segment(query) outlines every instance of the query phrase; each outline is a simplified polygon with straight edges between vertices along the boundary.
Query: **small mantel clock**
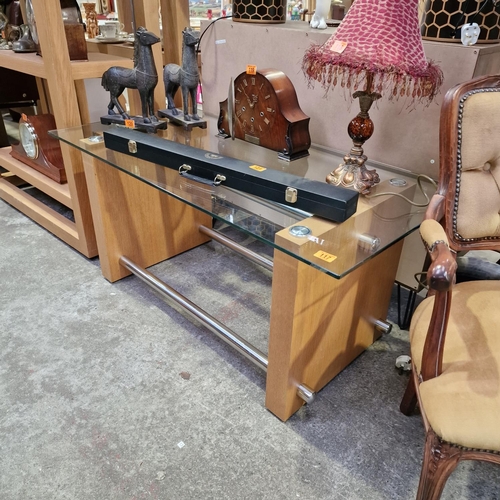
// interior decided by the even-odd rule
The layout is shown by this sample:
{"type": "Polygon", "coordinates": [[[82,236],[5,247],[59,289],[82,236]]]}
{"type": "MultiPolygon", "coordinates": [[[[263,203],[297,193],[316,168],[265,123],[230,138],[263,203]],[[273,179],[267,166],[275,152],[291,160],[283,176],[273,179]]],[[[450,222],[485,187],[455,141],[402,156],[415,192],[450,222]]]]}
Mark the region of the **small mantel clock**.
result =
{"type": "Polygon", "coordinates": [[[67,180],[60,145],[58,140],[48,135],[48,131],[56,128],[54,117],[50,114],[46,114],[30,116],[22,114],[19,124],[19,130],[20,140],[19,144],[12,146],[11,155],[16,159],[26,164],[57,182],[63,185],[67,180]]]}
{"type": "Polygon", "coordinates": [[[230,93],[233,97],[221,103],[218,126],[220,135],[232,136],[278,152],[280,157],[287,160],[293,160],[307,155],[311,142],[309,132],[309,117],[304,114],[300,108],[294,86],[288,77],[281,71],[273,69],[257,70],[252,73],[246,72],[242,73],[235,78],[230,93]]]}

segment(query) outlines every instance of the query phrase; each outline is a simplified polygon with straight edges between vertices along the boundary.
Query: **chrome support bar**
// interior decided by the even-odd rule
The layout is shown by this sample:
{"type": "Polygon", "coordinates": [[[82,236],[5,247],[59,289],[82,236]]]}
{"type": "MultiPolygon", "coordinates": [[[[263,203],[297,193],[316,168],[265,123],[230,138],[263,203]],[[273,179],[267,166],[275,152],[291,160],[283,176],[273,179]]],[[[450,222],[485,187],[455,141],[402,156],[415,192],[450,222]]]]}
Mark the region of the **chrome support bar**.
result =
{"type": "Polygon", "coordinates": [[[273,271],[273,262],[270,260],[248,249],[222,234],[218,231],[214,230],[202,225],[199,226],[199,231],[232,250],[248,259],[260,265],[269,271],[273,271]]]}
{"type": "Polygon", "coordinates": [[[301,398],[303,400],[308,404],[312,403],[314,401],[316,393],[310,388],[304,384],[300,384],[297,389],[297,396],[301,398]]]}
{"type": "Polygon", "coordinates": [[[379,320],[375,320],[374,323],[375,328],[383,333],[387,334],[391,332],[392,328],[392,324],[385,321],[379,320]]]}
{"type": "Polygon", "coordinates": [[[268,358],[262,352],[252,345],[248,343],[241,337],[221,323],[202,309],[151,273],[145,269],[139,266],[123,255],[119,260],[120,264],[131,272],[148,285],[158,292],[164,298],[168,298],[174,301],[182,307],[191,316],[202,323],[206,327],[220,338],[231,346],[261,369],[267,372],[268,358]]]}

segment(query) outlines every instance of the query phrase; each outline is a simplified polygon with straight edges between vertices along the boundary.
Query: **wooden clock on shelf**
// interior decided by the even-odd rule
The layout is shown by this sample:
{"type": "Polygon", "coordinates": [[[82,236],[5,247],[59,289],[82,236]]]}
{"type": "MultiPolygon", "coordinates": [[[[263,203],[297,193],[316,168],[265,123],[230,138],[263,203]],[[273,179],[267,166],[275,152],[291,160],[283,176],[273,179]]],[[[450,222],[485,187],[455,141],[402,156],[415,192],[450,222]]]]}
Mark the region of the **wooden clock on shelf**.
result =
{"type": "Polygon", "coordinates": [[[242,73],[235,78],[230,88],[228,99],[220,103],[220,113],[218,123],[219,135],[241,139],[278,152],[280,157],[287,160],[293,160],[307,155],[311,142],[309,132],[309,117],[303,113],[299,105],[296,93],[293,85],[289,78],[281,71],[273,69],[265,69],[242,73]]]}
{"type": "Polygon", "coordinates": [[[19,124],[19,132],[20,140],[19,144],[12,146],[11,155],[16,159],[26,164],[57,182],[63,185],[67,180],[59,140],[49,136],[48,131],[56,128],[54,117],[50,114],[46,114],[31,116],[22,115],[19,124]]]}

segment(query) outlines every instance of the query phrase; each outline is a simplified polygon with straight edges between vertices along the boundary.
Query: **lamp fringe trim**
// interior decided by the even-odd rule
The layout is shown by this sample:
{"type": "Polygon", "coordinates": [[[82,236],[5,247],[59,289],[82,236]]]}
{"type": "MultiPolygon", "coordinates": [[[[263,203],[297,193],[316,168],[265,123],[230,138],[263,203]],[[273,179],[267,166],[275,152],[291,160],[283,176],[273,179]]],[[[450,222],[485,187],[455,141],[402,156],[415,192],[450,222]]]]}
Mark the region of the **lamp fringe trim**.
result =
{"type": "Polygon", "coordinates": [[[368,76],[372,75],[372,84],[369,91],[381,93],[390,99],[409,98],[413,101],[422,102],[428,106],[437,94],[443,82],[443,73],[439,66],[430,61],[424,69],[416,68],[408,68],[406,72],[400,68],[388,66],[381,67],[368,61],[356,60],[349,60],[344,55],[332,53],[325,53],[323,45],[313,45],[305,53],[302,63],[302,69],[306,77],[309,86],[313,86],[313,81],[318,81],[327,92],[339,84],[342,88],[348,89],[351,94],[357,90],[366,90],[361,85],[366,85],[368,76]]]}

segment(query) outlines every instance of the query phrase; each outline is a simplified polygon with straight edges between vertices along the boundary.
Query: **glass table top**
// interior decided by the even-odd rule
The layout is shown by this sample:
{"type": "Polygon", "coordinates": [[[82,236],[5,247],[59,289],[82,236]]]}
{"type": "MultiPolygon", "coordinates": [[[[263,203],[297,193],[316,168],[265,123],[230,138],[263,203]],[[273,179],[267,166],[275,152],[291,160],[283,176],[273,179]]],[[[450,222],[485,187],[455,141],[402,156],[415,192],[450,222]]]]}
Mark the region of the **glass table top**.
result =
{"type": "MultiPolygon", "coordinates": [[[[374,164],[368,160],[368,168],[376,168],[381,180],[368,197],[360,195],[356,213],[343,223],[337,223],[229,188],[200,182],[181,175],[176,170],[107,149],[102,140],[102,131],[120,126],[94,123],[77,127],[50,131],[51,135],[112,167],[120,170],[200,210],[273,248],[286,253],[336,278],[341,278],[416,229],[423,218],[425,208],[416,207],[397,195],[402,195],[421,205],[425,200],[417,186],[416,176],[403,169],[374,164]]],[[[276,152],[236,139],[217,137],[216,118],[205,117],[209,123],[207,129],[195,128],[187,132],[183,127],[169,124],[168,129],[156,132],[160,137],[196,148],[260,165],[322,182],[328,173],[342,162],[342,154],[312,146],[307,157],[288,162],[279,158],[276,152]]],[[[428,184],[427,191],[433,190],[428,184]]],[[[107,168],[103,164],[97,168],[107,168]]]]}

